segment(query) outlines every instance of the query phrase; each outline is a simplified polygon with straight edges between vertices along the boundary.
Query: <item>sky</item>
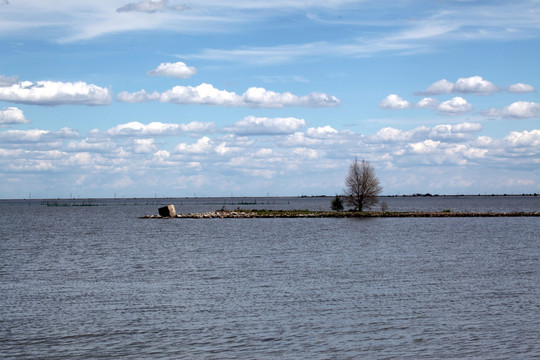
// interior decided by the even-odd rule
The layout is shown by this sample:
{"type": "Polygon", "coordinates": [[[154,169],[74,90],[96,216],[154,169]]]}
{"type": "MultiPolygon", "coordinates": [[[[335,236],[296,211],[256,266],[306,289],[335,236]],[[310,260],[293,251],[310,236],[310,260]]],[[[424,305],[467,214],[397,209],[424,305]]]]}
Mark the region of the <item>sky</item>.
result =
{"type": "Polygon", "coordinates": [[[343,193],[345,176],[354,157],[371,163],[386,195],[431,194],[513,194],[540,193],[540,1],[410,0],[376,1],[328,0],[146,1],[110,0],[0,0],[0,198],[269,196],[332,195],[343,193]]]}

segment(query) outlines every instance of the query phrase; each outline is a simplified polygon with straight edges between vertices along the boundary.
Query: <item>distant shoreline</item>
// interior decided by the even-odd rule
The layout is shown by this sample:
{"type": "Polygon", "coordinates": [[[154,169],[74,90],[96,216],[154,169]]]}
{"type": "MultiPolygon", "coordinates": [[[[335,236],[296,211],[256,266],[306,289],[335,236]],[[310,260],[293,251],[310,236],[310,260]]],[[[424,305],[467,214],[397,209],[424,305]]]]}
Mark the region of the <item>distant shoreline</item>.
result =
{"type": "MultiPolygon", "coordinates": [[[[540,216],[540,212],[464,212],[442,211],[399,212],[365,211],[361,212],[357,211],[320,211],[298,210],[238,210],[219,210],[211,212],[183,214],[178,214],[171,218],[183,219],[214,219],[219,218],[223,219],[234,218],[396,218],[400,217],[402,218],[453,217],[536,217],[540,216]]],[[[172,219],[169,217],[163,217],[159,215],[149,215],[141,217],[141,219],[172,219]]]]}

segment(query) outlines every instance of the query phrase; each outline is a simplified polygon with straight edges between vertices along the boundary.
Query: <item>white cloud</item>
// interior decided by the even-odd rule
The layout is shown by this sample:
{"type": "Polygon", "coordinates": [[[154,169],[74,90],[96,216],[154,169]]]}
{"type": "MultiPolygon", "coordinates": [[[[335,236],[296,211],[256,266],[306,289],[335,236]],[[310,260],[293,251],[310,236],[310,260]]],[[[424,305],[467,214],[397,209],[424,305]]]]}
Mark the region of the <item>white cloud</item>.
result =
{"type": "Polygon", "coordinates": [[[243,150],[239,147],[234,147],[228,146],[228,144],[227,142],[223,142],[216,146],[215,149],[216,153],[220,154],[221,155],[225,155],[231,153],[235,153],[243,150]]]}
{"type": "Polygon", "coordinates": [[[439,102],[435,99],[430,97],[426,97],[419,101],[416,105],[417,108],[430,108],[435,109],[439,106],[439,102]]]}
{"type": "Polygon", "coordinates": [[[171,89],[166,91],[160,95],[160,102],[179,104],[192,104],[213,105],[234,106],[239,104],[241,99],[239,97],[236,93],[223,90],[215,89],[212,85],[204,83],[196,87],[188,86],[176,86],[171,89]]]}
{"type": "Polygon", "coordinates": [[[196,74],[197,72],[196,68],[191,66],[187,66],[184,62],[177,62],[175,63],[161,63],[157,68],[152,70],[148,72],[148,75],[153,76],[164,76],[178,78],[188,78],[196,74]]]}
{"type": "Polygon", "coordinates": [[[134,142],[134,152],[137,153],[142,153],[146,154],[150,153],[154,153],[157,151],[157,147],[154,142],[154,139],[149,138],[151,139],[135,139],[134,142]]]}
{"type": "Polygon", "coordinates": [[[540,130],[535,129],[535,130],[528,131],[526,130],[522,132],[513,131],[508,135],[503,139],[512,146],[523,147],[529,147],[536,148],[537,154],[540,150],[540,130]]]}
{"type": "Polygon", "coordinates": [[[395,94],[390,94],[383,100],[379,102],[379,107],[383,109],[390,109],[394,110],[399,109],[404,109],[408,108],[412,105],[407,101],[395,94]]]}
{"type": "MultiPolygon", "coordinates": [[[[455,97],[449,100],[440,103],[435,99],[428,97],[419,101],[415,106],[418,108],[432,108],[438,110],[439,113],[445,115],[460,115],[472,110],[473,106],[461,97],[455,97]]],[[[394,94],[390,94],[383,100],[379,102],[379,107],[383,109],[389,109],[396,110],[407,109],[412,107],[411,103],[394,94]]]]}
{"type": "Polygon", "coordinates": [[[499,91],[499,88],[494,84],[486,80],[479,76],[473,76],[468,78],[459,78],[455,83],[452,91],[455,93],[473,93],[479,95],[489,95],[499,91]]]}
{"type": "Polygon", "coordinates": [[[466,122],[461,124],[451,125],[438,125],[432,128],[428,136],[433,139],[442,139],[452,141],[457,140],[461,140],[470,138],[470,134],[472,133],[481,131],[483,127],[480,123],[472,123],[466,122]]]}
{"type": "Polygon", "coordinates": [[[144,89],[139,91],[131,93],[124,91],[120,92],[117,96],[117,101],[121,102],[132,103],[140,103],[150,101],[159,100],[161,95],[157,92],[149,93],[144,89]]]}
{"type": "Polygon", "coordinates": [[[216,126],[214,122],[205,122],[193,121],[186,124],[183,123],[179,125],[180,129],[184,132],[189,133],[194,133],[211,132],[215,131],[216,126]]]}
{"type": "Polygon", "coordinates": [[[192,133],[211,132],[215,130],[215,123],[206,123],[194,121],[187,124],[164,123],[160,122],[152,122],[148,124],[144,124],[140,122],[135,121],[127,123],[120,124],[102,133],[96,129],[89,134],[93,136],[98,136],[103,134],[109,136],[131,136],[135,137],[140,136],[170,136],[177,135],[183,132],[188,133],[192,133]]]}
{"type": "Polygon", "coordinates": [[[319,157],[319,153],[315,149],[307,148],[295,148],[293,151],[295,154],[307,159],[312,160],[316,159],[319,157]]]}
{"type": "Polygon", "coordinates": [[[468,148],[463,151],[464,156],[470,159],[480,159],[485,157],[489,150],[485,149],[474,148],[470,147],[472,148],[468,148]]]}
{"type": "Polygon", "coordinates": [[[13,143],[24,143],[47,142],[66,139],[80,137],[77,131],[66,127],[57,131],[53,131],[37,129],[21,130],[8,130],[0,133],[0,142],[13,143]]]}
{"type": "Polygon", "coordinates": [[[434,141],[429,139],[422,142],[408,144],[412,152],[420,154],[425,154],[432,153],[437,151],[439,146],[442,143],[439,141],[434,141]]]}
{"type": "Polygon", "coordinates": [[[169,151],[165,150],[159,150],[154,153],[154,159],[155,159],[160,162],[167,161],[170,157],[171,155],[169,151]]]}
{"type": "Polygon", "coordinates": [[[284,93],[279,93],[264,89],[255,87],[249,88],[244,94],[239,95],[234,92],[216,89],[210,84],[203,83],[195,87],[191,86],[176,86],[160,94],[156,92],[148,93],[144,90],[133,93],[126,92],[124,91],[118,94],[117,100],[121,102],[140,102],[157,100],[164,103],[185,104],[211,105],[237,107],[255,107],[278,108],[289,106],[318,107],[324,107],[339,106],[340,100],[333,96],[322,93],[314,93],[304,96],[298,96],[288,92],[284,93]]]}
{"type": "Polygon", "coordinates": [[[312,128],[307,129],[306,134],[308,137],[315,138],[327,138],[334,135],[338,134],[338,131],[328,125],[322,127],[312,128]]]}
{"type": "Polygon", "coordinates": [[[462,97],[455,97],[451,99],[446,101],[445,101],[439,105],[437,109],[441,114],[448,115],[460,115],[468,112],[472,110],[473,106],[469,103],[462,97]]]}
{"type": "Polygon", "coordinates": [[[0,87],[0,101],[5,101],[17,103],[40,105],[108,105],[111,101],[112,93],[110,89],[100,87],[96,85],[83,82],[77,82],[73,83],[69,82],[39,81],[34,83],[29,81],[25,81],[8,86],[0,87]]]}
{"type": "MultiPolygon", "coordinates": [[[[478,123],[475,123],[465,122],[463,123],[462,123],[450,126],[451,130],[455,132],[464,132],[462,133],[478,132],[482,130],[483,128],[482,124],[478,123]]],[[[449,125],[444,125],[447,126],[449,125]]]]}
{"type": "Polygon", "coordinates": [[[389,127],[382,128],[374,135],[370,137],[370,142],[395,143],[399,143],[417,141],[424,139],[454,141],[458,141],[470,139],[472,135],[472,133],[481,131],[483,127],[478,123],[465,122],[453,125],[445,124],[437,125],[431,128],[430,127],[422,126],[406,131],[389,127]]]}
{"type": "Polygon", "coordinates": [[[520,102],[515,102],[510,105],[505,107],[501,110],[493,108],[483,111],[482,114],[489,117],[507,118],[514,119],[540,118],[540,104],[532,102],[518,101],[520,102]]]}
{"type": "Polygon", "coordinates": [[[281,135],[290,134],[305,126],[305,120],[292,117],[284,118],[272,118],[248,116],[236,123],[231,127],[225,129],[239,135],[281,135]]]}
{"type": "MultiPolygon", "coordinates": [[[[474,76],[466,78],[459,78],[455,84],[445,79],[439,80],[428,87],[425,91],[415,92],[414,95],[438,95],[454,93],[461,94],[491,95],[501,89],[491,82],[484,79],[480,76],[474,76]]],[[[516,93],[528,87],[524,84],[515,84],[508,88],[509,92],[511,87],[516,93]]]]}
{"type": "MultiPolygon", "coordinates": [[[[376,142],[389,142],[408,141],[412,139],[416,131],[415,130],[409,131],[405,131],[397,129],[390,127],[386,127],[379,130],[376,134],[371,137],[372,140],[376,142]]],[[[429,129],[425,128],[424,132],[429,129]]]]}
{"type": "Polygon", "coordinates": [[[488,136],[479,136],[472,144],[476,146],[487,147],[485,146],[489,146],[494,143],[493,139],[488,136]]]}
{"type": "Polygon", "coordinates": [[[534,87],[528,84],[520,83],[515,83],[517,84],[510,85],[506,90],[511,93],[525,93],[534,92],[536,91],[534,87]]]}
{"type": "Polygon", "coordinates": [[[415,95],[436,95],[447,94],[451,93],[454,87],[453,83],[445,79],[443,79],[436,82],[431,85],[424,91],[415,93],[415,95]]]}
{"type": "Polygon", "coordinates": [[[7,107],[9,108],[4,108],[0,110],[0,126],[7,125],[28,123],[31,122],[27,119],[25,117],[22,110],[16,107],[7,107]]]}
{"type": "Polygon", "coordinates": [[[211,152],[213,148],[213,141],[209,137],[205,136],[197,140],[196,144],[191,144],[181,143],[176,146],[173,152],[177,153],[194,154],[203,154],[211,152]]]}

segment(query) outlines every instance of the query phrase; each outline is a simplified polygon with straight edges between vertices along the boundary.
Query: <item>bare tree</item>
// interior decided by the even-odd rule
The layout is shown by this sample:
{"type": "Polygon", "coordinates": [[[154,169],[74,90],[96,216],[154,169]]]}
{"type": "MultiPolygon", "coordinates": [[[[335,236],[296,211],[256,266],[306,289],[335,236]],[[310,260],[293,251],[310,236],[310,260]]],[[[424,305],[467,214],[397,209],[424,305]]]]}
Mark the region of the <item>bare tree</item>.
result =
{"type": "Polygon", "coordinates": [[[363,159],[360,163],[356,157],[349,167],[348,175],[345,180],[346,186],[345,193],[348,204],[353,206],[357,210],[362,212],[364,208],[370,208],[378,202],[378,196],[382,190],[373,168],[369,163],[363,159]]]}

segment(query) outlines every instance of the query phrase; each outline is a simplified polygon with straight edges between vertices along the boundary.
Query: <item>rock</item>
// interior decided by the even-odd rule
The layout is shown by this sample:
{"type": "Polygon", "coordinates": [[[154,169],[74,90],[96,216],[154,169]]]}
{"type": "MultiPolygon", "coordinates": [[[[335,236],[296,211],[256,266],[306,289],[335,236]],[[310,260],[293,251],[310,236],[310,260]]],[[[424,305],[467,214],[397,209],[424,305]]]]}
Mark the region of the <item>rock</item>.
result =
{"type": "Polygon", "coordinates": [[[168,217],[172,218],[176,217],[176,213],[175,206],[171,204],[171,205],[166,206],[158,209],[160,216],[164,217],[168,217]]]}

